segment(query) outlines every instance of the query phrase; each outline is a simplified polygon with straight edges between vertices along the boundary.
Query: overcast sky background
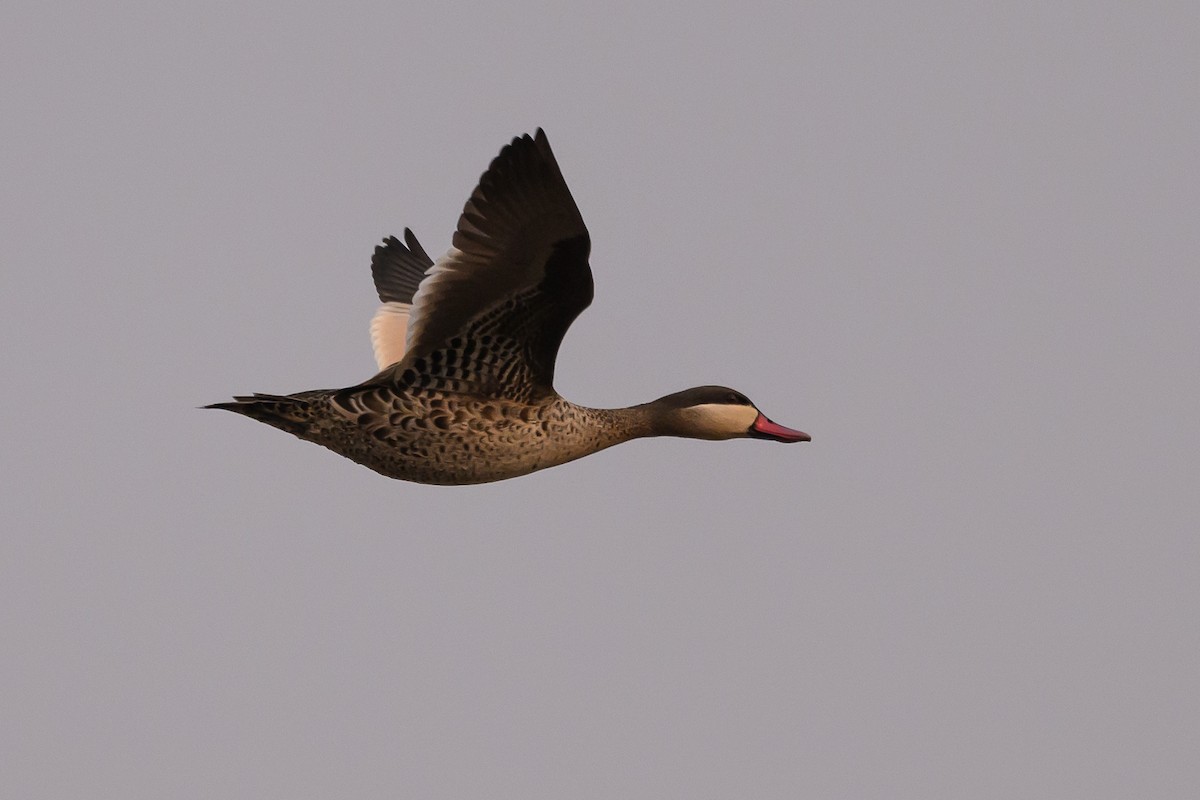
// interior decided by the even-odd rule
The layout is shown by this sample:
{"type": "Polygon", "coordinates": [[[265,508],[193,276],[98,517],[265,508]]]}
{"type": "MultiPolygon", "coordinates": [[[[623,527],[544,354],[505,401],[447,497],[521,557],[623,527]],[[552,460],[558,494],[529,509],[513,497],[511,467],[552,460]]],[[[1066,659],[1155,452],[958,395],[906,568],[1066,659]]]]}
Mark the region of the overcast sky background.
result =
{"type": "Polygon", "coordinates": [[[1200,796],[1200,91],[1200,6],[1194,3],[364,4],[17,3],[0,14],[0,329],[5,386],[0,463],[0,796],[15,798],[1107,798],[1200,796]],[[644,440],[526,478],[481,487],[439,488],[393,481],[263,425],[196,406],[247,393],[349,386],[375,372],[366,327],[376,304],[368,262],[377,240],[411,225],[431,253],[444,252],[466,196],[502,144],[543,125],[592,234],[596,300],[565,338],[556,388],[584,405],[628,405],[705,382],[736,386],[779,422],[812,433],[812,444],[644,440]]]}

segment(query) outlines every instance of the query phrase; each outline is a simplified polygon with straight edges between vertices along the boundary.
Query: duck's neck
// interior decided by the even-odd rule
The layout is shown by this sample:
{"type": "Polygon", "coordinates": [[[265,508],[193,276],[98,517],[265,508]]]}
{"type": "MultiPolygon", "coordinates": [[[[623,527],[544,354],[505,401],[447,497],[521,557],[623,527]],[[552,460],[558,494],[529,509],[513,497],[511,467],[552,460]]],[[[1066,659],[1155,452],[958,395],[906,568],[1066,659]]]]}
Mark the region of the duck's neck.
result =
{"type": "Polygon", "coordinates": [[[654,423],[654,416],[648,404],[629,407],[604,409],[587,407],[566,403],[570,410],[569,416],[573,417],[579,422],[579,432],[582,438],[588,439],[591,446],[596,450],[602,449],[634,439],[657,435],[654,423]]]}

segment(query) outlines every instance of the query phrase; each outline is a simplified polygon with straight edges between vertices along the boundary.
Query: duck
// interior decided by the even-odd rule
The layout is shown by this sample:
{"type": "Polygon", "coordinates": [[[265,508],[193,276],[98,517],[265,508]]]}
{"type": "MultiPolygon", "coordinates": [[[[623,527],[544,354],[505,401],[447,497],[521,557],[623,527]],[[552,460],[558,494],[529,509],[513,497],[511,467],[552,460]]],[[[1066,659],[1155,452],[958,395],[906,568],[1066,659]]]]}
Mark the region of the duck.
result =
{"type": "Polygon", "coordinates": [[[255,393],[204,407],[235,412],[319,445],[390,478],[433,485],[470,485],[509,479],[566,463],[630,440],[664,436],[709,440],[752,438],[788,443],[812,441],[809,434],[772,422],[741,392],[719,385],[698,386],[625,408],[590,408],[564,399],[554,388],[555,359],[569,326],[593,299],[589,233],[543,130],[516,137],[493,159],[464,206],[448,253],[434,262],[407,227],[401,241],[392,235],[376,247],[370,268],[381,303],[369,326],[378,373],[364,382],[342,389],[304,391],[287,395],[255,393]]]}

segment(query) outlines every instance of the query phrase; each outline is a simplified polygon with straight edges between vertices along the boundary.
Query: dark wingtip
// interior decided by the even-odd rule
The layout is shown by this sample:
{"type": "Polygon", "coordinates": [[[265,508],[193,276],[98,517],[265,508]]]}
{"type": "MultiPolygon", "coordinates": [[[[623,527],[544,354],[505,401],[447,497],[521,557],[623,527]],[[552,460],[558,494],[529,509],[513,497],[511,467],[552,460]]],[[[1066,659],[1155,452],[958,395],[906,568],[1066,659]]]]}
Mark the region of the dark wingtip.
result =
{"type": "Polygon", "coordinates": [[[420,261],[424,263],[426,269],[434,263],[420,243],[411,229],[407,227],[404,230],[404,239],[410,252],[420,261]]]}
{"type": "Polygon", "coordinates": [[[375,247],[371,262],[371,269],[378,296],[382,302],[397,302],[410,303],[425,273],[434,264],[410,229],[404,228],[405,244],[392,235],[384,238],[382,244],[375,247]]]}

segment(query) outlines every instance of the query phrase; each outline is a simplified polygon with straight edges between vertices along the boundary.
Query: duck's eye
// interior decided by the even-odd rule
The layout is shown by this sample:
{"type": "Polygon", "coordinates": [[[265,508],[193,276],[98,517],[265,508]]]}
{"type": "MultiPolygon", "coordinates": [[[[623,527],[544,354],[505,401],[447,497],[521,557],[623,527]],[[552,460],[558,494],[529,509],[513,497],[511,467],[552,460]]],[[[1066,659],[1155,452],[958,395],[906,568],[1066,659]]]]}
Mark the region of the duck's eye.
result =
{"type": "Polygon", "coordinates": [[[731,404],[745,404],[748,402],[746,398],[736,393],[731,392],[727,397],[727,402],[731,404]]]}

